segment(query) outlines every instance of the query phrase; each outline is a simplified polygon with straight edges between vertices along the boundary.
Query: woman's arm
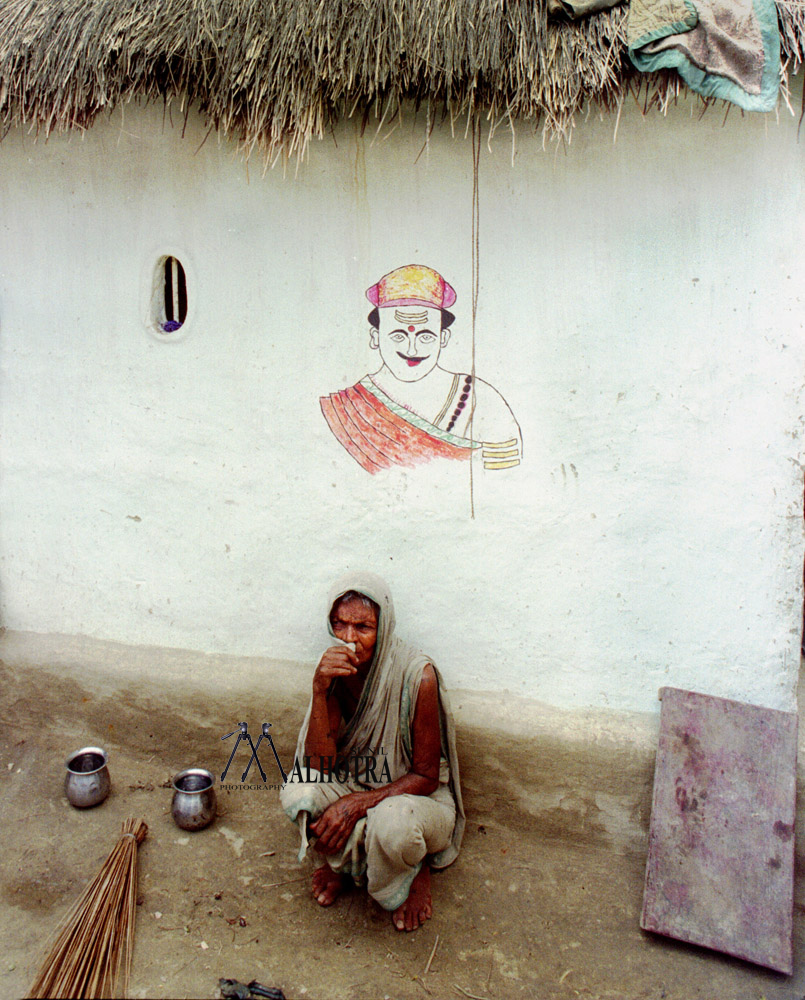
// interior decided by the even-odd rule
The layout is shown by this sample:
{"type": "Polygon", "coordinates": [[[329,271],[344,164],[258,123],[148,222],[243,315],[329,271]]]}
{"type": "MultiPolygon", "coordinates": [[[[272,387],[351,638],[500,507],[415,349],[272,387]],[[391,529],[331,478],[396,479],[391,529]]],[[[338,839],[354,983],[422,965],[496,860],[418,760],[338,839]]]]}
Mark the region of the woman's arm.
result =
{"type": "Polygon", "coordinates": [[[341,719],[341,710],[337,700],[331,692],[332,682],[339,677],[349,677],[357,672],[356,662],[357,658],[353,650],[344,645],[330,647],[324,652],[313,676],[311,713],[306,736],[304,751],[309,758],[320,757],[335,757],[337,753],[336,740],[341,719]]]}

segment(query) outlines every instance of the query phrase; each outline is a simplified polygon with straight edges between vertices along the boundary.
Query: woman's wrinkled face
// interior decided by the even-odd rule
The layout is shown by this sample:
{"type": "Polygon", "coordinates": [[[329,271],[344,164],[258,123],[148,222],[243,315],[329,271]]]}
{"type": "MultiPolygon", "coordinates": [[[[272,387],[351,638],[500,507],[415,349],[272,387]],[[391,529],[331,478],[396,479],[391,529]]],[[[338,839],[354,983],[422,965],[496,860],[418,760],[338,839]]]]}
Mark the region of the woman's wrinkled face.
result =
{"type": "Polygon", "coordinates": [[[374,608],[368,607],[356,597],[336,603],[331,615],[331,623],[333,632],[337,638],[345,642],[354,643],[359,667],[366,666],[371,663],[377,639],[378,625],[377,614],[374,608]]]}

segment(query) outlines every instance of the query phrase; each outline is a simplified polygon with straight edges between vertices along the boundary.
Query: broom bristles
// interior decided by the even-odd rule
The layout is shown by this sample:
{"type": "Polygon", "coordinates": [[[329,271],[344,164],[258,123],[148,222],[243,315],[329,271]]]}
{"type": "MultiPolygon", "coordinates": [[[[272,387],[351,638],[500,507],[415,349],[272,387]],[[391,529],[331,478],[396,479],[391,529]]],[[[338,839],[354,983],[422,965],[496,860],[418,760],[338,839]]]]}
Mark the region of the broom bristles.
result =
{"type": "Polygon", "coordinates": [[[80,1000],[98,1000],[112,996],[115,988],[119,986],[124,997],[127,993],[130,971],[137,892],[137,848],[147,834],[147,826],[142,819],[127,819],[122,826],[121,836],[98,873],[57,928],[55,941],[42,965],[29,994],[33,1000],[55,996],[80,1000]]]}

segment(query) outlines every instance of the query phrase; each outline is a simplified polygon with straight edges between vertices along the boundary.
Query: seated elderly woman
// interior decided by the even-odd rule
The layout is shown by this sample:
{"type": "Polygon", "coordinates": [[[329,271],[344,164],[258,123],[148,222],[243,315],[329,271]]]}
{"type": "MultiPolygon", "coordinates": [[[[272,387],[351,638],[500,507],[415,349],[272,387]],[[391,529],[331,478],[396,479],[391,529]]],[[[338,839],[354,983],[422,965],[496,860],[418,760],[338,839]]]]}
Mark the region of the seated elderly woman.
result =
{"type": "Polygon", "coordinates": [[[325,650],[313,674],[311,701],[299,735],[294,767],[280,794],[283,809],[302,829],[301,862],[311,833],[314,847],[327,861],[313,873],[312,893],[321,906],[331,905],[350,881],[367,884],[369,894],[391,915],[396,929],[414,930],[432,915],[430,868],[447,867],[458,855],[464,824],[453,724],[440,675],[432,661],[396,637],[394,611],[388,589],[380,579],[366,574],[344,580],[335,588],[328,604],[330,634],[341,643],[325,650]]]}

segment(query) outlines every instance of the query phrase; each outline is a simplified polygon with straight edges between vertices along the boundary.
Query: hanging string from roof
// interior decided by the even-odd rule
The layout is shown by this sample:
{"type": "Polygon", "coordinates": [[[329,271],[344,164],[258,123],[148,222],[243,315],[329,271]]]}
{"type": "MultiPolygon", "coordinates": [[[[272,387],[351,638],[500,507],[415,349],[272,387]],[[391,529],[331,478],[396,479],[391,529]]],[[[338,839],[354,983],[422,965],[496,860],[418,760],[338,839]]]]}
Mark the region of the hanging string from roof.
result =
{"type": "MultiPolygon", "coordinates": [[[[481,138],[481,120],[480,113],[477,109],[472,112],[471,130],[472,136],[473,176],[472,195],[472,231],[471,240],[472,244],[471,305],[472,328],[471,337],[471,363],[472,393],[468,437],[474,441],[473,424],[475,407],[476,361],[476,321],[479,287],[479,169],[481,138]]],[[[474,497],[473,462],[469,461],[470,489],[470,508],[471,518],[475,519],[474,497]]]]}

